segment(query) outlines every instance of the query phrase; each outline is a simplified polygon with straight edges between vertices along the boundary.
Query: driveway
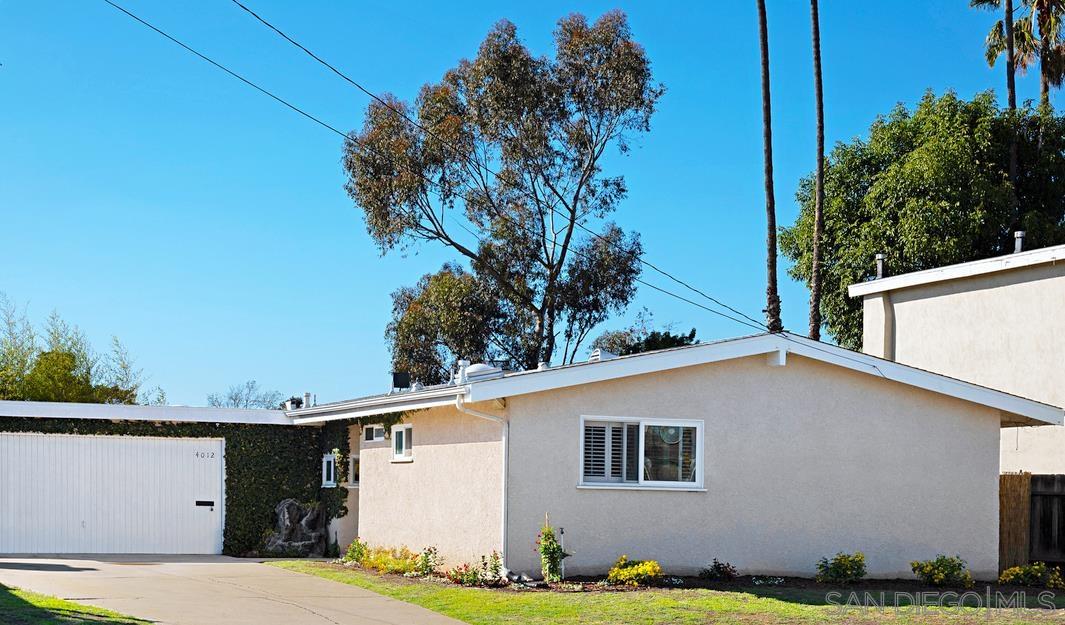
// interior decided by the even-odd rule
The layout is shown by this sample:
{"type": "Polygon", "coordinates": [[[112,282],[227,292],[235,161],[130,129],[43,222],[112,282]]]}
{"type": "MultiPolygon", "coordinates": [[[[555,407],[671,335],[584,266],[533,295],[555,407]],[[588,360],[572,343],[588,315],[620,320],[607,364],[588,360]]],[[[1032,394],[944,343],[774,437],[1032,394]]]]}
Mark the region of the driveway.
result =
{"type": "Polygon", "coordinates": [[[103,608],[168,625],[459,625],[459,621],[352,586],[264,565],[258,561],[217,556],[65,556],[61,558],[0,558],[0,583],[103,608]]]}

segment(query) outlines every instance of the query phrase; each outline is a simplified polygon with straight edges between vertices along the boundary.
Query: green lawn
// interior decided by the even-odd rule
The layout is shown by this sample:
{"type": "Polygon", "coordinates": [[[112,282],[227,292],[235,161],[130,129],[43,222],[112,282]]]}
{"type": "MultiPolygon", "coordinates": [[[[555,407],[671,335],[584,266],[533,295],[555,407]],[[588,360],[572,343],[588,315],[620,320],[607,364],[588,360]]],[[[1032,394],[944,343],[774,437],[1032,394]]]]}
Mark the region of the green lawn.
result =
{"type": "Polygon", "coordinates": [[[105,610],[78,604],[48,596],[21,590],[0,585],[0,625],[141,625],[149,622],[124,616],[105,610]]]}
{"type": "MultiPolygon", "coordinates": [[[[825,605],[825,593],[816,590],[754,587],[728,591],[697,589],[667,589],[632,592],[559,592],[507,591],[466,588],[430,581],[406,580],[320,562],[288,561],[268,563],[274,566],[364,588],[397,599],[418,605],[474,625],[628,625],[701,625],[709,623],[742,623],[775,624],[822,623],[987,623],[989,612],[945,610],[934,614],[896,614],[891,607],[884,612],[841,613],[838,606],[825,605]]],[[[994,610],[990,617],[994,623],[1009,624],[1065,622],[1062,612],[1046,610],[994,610]]]]}

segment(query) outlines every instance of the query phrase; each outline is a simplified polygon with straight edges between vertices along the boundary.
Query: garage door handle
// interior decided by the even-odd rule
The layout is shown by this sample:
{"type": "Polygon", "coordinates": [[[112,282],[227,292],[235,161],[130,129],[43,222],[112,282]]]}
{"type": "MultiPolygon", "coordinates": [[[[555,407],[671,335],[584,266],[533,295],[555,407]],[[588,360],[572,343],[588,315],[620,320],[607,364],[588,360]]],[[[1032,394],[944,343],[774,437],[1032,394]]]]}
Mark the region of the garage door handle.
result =
{"type": "Polygon", "coordinates": [[[209,501],[197,500],[195,504],[196,506],[201,507],[214,507],[214,501],[209,501]]]}

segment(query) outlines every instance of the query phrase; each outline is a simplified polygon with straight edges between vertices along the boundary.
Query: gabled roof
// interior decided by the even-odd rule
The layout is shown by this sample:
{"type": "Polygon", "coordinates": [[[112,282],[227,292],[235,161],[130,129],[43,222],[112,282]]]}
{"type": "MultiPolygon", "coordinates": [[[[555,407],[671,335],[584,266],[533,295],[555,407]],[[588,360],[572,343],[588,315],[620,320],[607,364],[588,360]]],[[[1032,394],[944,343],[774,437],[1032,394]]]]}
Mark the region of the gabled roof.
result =
{"type": "Polygon", "coordinates": [[[1001,410],[1003,425],[1030,425],[1061,424],[1063,415],[1062,410],[1053,406],[982,386],[856,352],[789,333],[766,333],[597,361],[506,374],[420,390],[367,397],[286,412],[298,425],[451,405],[460,397],[465,402],[480,402],[574,386],[757,355],[767,355],[771,365],[786,366],[787,354],[793,354],[1001,410]]]}
{"type": "Polygon", "coordinates": [[[873,280],[848,286],[849,297],[859,297],[887,291],[998,272],[1065,260],[1065,245],[1059,245],[985,259],[952,265],[873,280]]]}
{"type": "Polygon", "coordinates": [[[18,417],[141,421],[227,423],[293,425],[293,420],[280,410],[224,408],[179,406],[156,406],[59,402],[17,401],[0,400],[0,417],[18,417]]]}

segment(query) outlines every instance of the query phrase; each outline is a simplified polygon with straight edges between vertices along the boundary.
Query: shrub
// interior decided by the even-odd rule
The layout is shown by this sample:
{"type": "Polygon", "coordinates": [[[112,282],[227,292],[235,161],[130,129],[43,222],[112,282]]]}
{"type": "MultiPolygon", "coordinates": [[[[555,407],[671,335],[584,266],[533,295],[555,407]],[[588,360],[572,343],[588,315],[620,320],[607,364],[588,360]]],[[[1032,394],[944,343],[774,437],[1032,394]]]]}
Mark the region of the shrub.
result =
{"type": "Polygon", "coordinates": [[[841,552],[837,553],[832,559],[822,558],[817,565],[816,582],[846,584],[861,580],[866,574],[865,557],[863,553],[859,551],[852,554],[841,552]]]}
{"type": "Polygon", "coordinates": [[[549,522],[549,518],[545,514],[545,521],[538,535],[536,543],[541,560],[541,570],[544,581],[549,582],[559,582],[562,578],[561,569],[563,560],[570,555],[564,552],[560,543],[555,535],[554,529],[549,522]]]}
{"type": "Polygon", "coordinates": [[[627,555],[621,555],[607,574],[607,583],[616,585],[643,586],[657,584],[662,578],[662,570],[659,564],[653,560],[642,561],[638,560],[629,560],[627,555]]]}
{"type": "Polygon", "coordinates": [[[368,547],[362,559],[357,562],[365,568],[383,573],[398,574],[406,574],[416,570],[418,556],[405,547],[396,548],[374,547],[368,547]]]}
{"type": "Polygon", "coordinates": [[[430,546],[425,548],[418,554],[414,570],[417,575],[425,577],[432,576],[443,562],[438,553],[435,547],[430,546]]]}
{"type": "Polygon", "coordinates": [[[349,546],[344,556],[341,560],[342,562],[347,563],[361,564],[367,552],[367,545],[358,538],[356,538],[349,546]]]}
{"type": "Polygon", "coordinates": [[[482,580],[480,570],[467,563],[464,563],[446,571],[445,576],[450,582],[464,586],[480,586],[482,580]]]}
{"type": "Polygon", "coordinates": [[[945,586],[971,588],[974,582],[965,562],[960,556],[946,556],[941,554],[932,560],[911,562],[911,568],[915,575],[925,584],[936,586],[945,586]]]}
{"type": "Polygon", "coordinates": [[[445,572],[445,577],[453,583],[465,586],[498,586],[505,583],[502,570],[502,559],[498,552],[494,551],[489,555],[480,557],[480,567],[474,567],[468,563],[464,563],[445,572]]]}
{"type": "Polygon", "coordinates": [[[1061,571],[1058,567],[1051,568],[1041,561],[1029,564],[1008,568],[1000,574],[999,583],[1004,584],[1044,587],[1052,589],[1065,589],[1065,581],[1062,577],[1061,571]]]}
{"type": "Polygon", "coordinates": [[[702,569],[699,573],[699,577],[713,581],[732,581],[738,576],[738,572],[734,566],[727,562],[721,562],[714,558],[710,566],[702,569]]]}

